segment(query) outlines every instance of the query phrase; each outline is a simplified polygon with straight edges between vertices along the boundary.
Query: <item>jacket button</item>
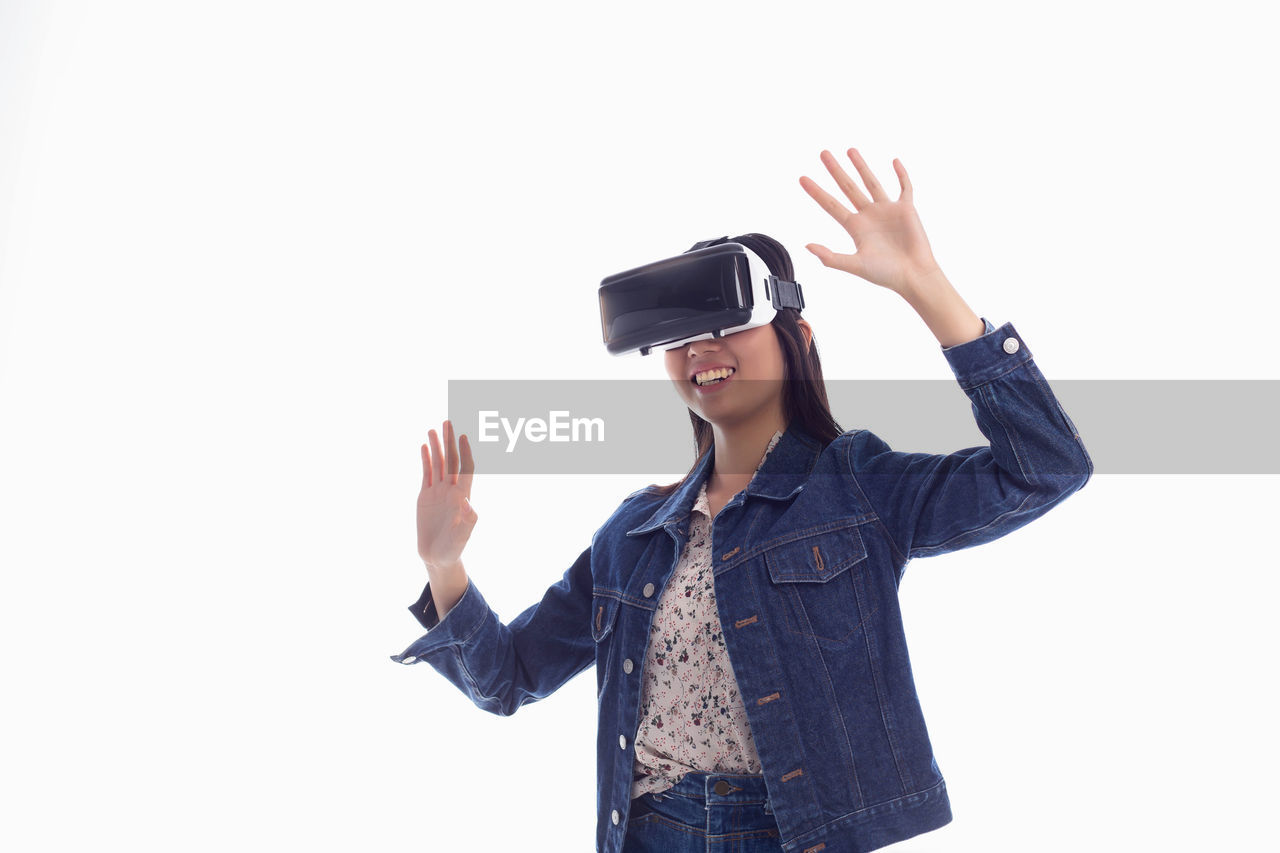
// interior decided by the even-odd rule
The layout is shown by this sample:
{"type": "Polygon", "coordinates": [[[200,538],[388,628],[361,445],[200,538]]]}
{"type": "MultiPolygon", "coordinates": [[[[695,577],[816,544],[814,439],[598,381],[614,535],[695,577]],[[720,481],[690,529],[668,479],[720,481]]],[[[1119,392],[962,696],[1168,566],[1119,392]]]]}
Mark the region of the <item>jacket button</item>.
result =
{"type": "Polygon", "coordinates": [[[1009,337],[1004,340],[1003,344],[1003,348],[1006,353],[1013,354],[1019,349],[1019,341],[1013,337],[1009,337]]]}
{"type": "Polygon", "coordinates": [[[619,824],[620,820],[620,815],[617,809],[613,810],[611,815],[612,823],[615,825],[619,824]]]}
{"type": "Polygon", "coordinates": [[[630,659],[625,659],[623,663],[623,668],[625,673],[630,674],[633,669],[633,661],[630,659]]]}
{"type": "Polygon", "coordinates": [[[652,583],[647,583],[643,589],[643,595],[646,597],[652,597],[655,587],[652,583]]]}
{"type": "Polygon", "coordinates": [[[732,786],[726,780],[720,780],[715,785],[713,789],[715,793],[722,796],[727,795],[730,791],[732,786]]]}
{"type": "Polygon", "coordinates": [[[624,735],[619,735],[619,744],[621,749],[626,750],[626,739],[624,735]]]}

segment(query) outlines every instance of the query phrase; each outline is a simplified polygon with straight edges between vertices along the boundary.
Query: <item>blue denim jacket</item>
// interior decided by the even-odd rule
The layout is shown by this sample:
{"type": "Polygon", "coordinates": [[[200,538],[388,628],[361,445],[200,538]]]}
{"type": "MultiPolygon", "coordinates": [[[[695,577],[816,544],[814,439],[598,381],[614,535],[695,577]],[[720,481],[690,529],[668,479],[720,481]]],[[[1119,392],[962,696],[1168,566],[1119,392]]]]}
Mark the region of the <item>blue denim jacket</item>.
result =
{"type": "MultiPolygon", "coordinates": [[[[945,783],[933,754],[910,666],[897,592],[907,561],[990,542],[1032,521],[1084,485],[1094,469],[1078,433],[1011,323],[995,329],[987,322],[987,334],[942,351],[971,404],[979,428],[991,444],[942,454],[898,452],[867,429],[850,429],[825,446],[792,423],[747,486],[727,503],[712,523],[713,584],[727,651],[737,677],[784,850],[794,853],[869,851],[945,825],[952,817],[945,783]]],[[[652,615],[686,542],[692,505],[715,460],[712,450],[678,490],[665,498],[649,486],[626,497],[544,598],[505,625],[487,604],[474,578],[444,620],[438,620],[429,583],[411,610],[428,632],[391,660],[406,664],[429,663],[485,711],[504,716],[551,693],[594,663],[598,689],[597,772],[597,852],[621,851],[629,810],[643,665],[652,615]]]]}

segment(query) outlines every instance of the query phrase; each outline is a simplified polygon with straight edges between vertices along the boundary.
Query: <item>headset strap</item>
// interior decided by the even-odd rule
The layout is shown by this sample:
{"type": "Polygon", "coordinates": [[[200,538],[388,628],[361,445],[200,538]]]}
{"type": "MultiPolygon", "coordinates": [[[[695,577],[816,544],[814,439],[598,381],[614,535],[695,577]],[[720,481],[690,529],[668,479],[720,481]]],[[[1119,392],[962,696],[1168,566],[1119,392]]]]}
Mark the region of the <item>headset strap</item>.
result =
{"type": "Polygon", "coordinates": [[[801,286],[798,282],[783,280],[771,274],[767,276],[765,286],[766,292],[775,308],[790,308],[803,309],[804,301],[801,286]],[[773,287],[768,287],[771,282],[773,287]]]}

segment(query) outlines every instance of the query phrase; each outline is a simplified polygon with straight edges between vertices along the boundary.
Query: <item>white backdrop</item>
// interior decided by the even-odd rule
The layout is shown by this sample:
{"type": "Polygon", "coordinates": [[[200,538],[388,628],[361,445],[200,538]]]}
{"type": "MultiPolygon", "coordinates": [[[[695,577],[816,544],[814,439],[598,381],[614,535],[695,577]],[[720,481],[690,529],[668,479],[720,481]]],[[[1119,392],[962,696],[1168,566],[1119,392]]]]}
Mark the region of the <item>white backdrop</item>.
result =
{"type": "MultiPolygon", "coordinates": [[[[799,187],[801,174],[837,191],[817,154],[856,146],[895,198],[894,156],[903,159],[938,262],[976,313],[1017,326],[1049,379],[1274,379],[1276,176],[1272,33],[1238,1],[1199,8],[1155,3],[648,3],[635,8],[593,3],[146,2],[0,4],[0,610],[5,672],[2,846],[16,850],[591,850],[595,836],[594,671],[507,719],[482,712],[432,669],[389,661],[422,633],[407,609],[426,581],[413,534],[421,441],[444,420],[448,379],[662,377],[661,359],[614,359],[601,347],[595,289],[603,275],[685,250],[696,240],[761,230],[790,247],[829,378],[951,378],[936,341],[908,305],[889,291],[818,263],[805,242],[853,252],[848,236],[799,187]],[[849,317],[874,315],[851,336],[849,317]]],[[[1048,516],[994,544],[910,564],[901,591],[917,684],[956,818],[950,825],[893,847],[905,851],[1254,850],[1272,838],[1276,559],[1269,549],[1277,477],[1100,475],[1048,516]]],[[[481,517],[464,558],[504,622],[541,598],[626,493],[682,474],[689,458],[646,477],[477,477],[472,499],[481,517]]],[[[1215,435],[1187,435],[1187,454],[1214,453],[1215,435]]],[[[875,429],[875,411],[836,416],[875,429]]]]}

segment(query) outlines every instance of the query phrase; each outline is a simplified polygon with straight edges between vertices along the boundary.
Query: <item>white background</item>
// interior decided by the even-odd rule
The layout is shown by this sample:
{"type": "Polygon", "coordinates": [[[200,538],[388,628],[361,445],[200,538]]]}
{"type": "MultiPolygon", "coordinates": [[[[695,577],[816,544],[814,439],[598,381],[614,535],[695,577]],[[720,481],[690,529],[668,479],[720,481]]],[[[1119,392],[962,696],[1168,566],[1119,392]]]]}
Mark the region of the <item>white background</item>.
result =
{"type": "MultiPolygon", "coordinates": [[[[421,441],[444,420],[448,379],[662,377],[660,359],[614,359],[601,347],[595,289],[603,275],[686,250],[696,240],[762,230],[790,248],[829,378],[950,378],[936,340],[907,304],[889,291],[818,263],[805,242],[853,252],[850,238],[799,187],[802,173],[837,193],[817,154],[856,146],[895,198],[894,156],[906,164],[937,259],[972,308],[998,325],[1011,320],[1053,379],[1278,378],[1273,347],[1277,178],[1273,33],[1242,1],[1199,7],[1150,3],[667,3],[155,2],[0,4],[0,614],[4,654],[2,846],[17,850],[592,850],[595,828],[594,671],[507,719],[482,712],[431,668],[389,661],[423,632],[407,609],[426,581],[413,534],[421,441]]],[[[893,847],[900,851],[1255,850],[1274,837],[1276,559],[1271,547],[1277,478],[1100,475],[1045,518],[990,545],[910,564],[901,591],[917,684],[956,818],[950,825],[893,847]]],[[[505,622],[542,597],[626,493],[682,474],[688,457],[648,477],[477,478],[467,569],[505,622]]],[[[1213,454],[1218,436],[1186,435],[1187,454],[1213,454]]],[[[869,411],[835,413],[845,427],[876,425],[869,411]]]]}

